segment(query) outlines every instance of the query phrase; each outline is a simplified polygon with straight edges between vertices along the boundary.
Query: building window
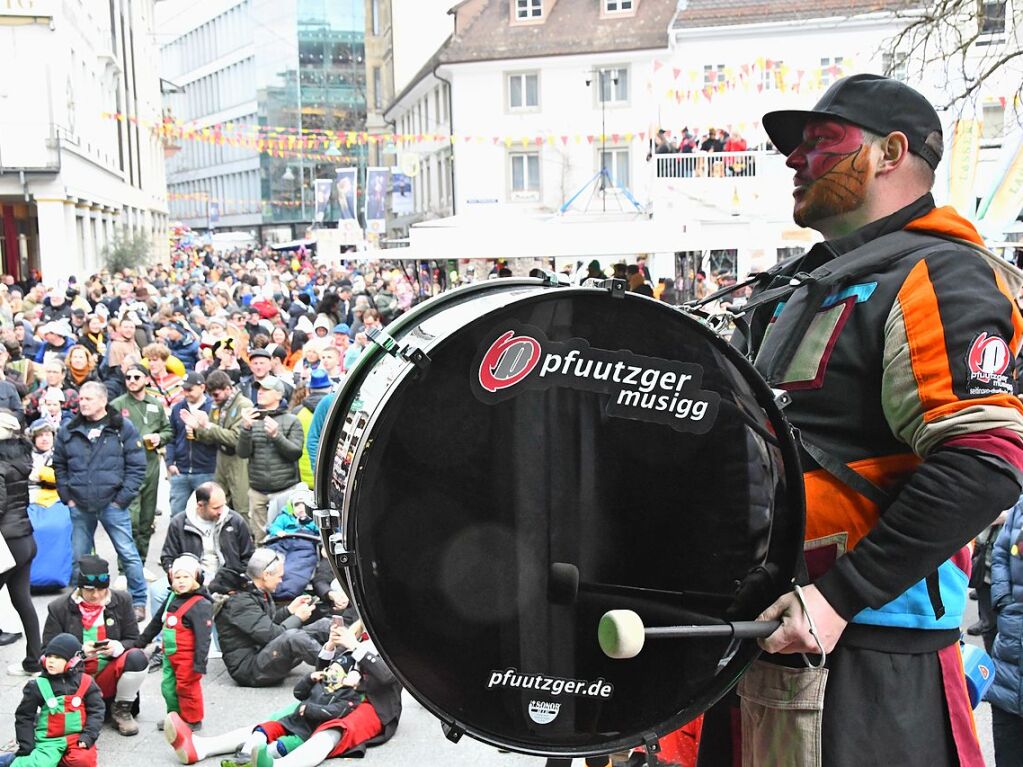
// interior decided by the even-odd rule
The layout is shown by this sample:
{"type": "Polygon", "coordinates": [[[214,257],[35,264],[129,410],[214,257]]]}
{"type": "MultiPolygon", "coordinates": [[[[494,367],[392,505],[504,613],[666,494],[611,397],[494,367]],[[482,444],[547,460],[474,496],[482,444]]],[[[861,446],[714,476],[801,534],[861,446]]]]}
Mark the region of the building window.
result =
{"type": "Polygon", "coordinates": [[[508,108],[513,110],[536,108],[539,104],[538,91],[538,74],[532,73],[530,74],[513,74],[508,76],[508,108]]]}
{"type": "Polygon", "coordinates": [[[997,103],[993,104],[987,104],[983,106],[983,123],[981,141],[987,145],[996,145],[1000,144],[1004,136],[1005,130],[1005,111],[1004,107],[997,103]]]}
{"type": "Polygon", "coordinates": [[[540,167],[539,154],[535,152],[510,153],[511,175],[511,183],[510,196],[512,200],[538,200],[540,195],[540,167]]]}
{"type": "Polygon", "coordinates": [[[515,18],[518,20],[529,20],[540,19],[543,15],[543,0],[515,0],[515,18]]]}
{"type": "Polygon", "coordinates": [[[381,32],[380,17],[380,9],[379,0],[371,0],[371,25],[372,35],[379,36],[381,32]]]}
{"type": "Polygon", "coordinates": [[[629,150],[626,148],[605,149],[598,152],[601,169],[607,170],[615,187],[628,187],[630,183],[630,163],[629,150]]]}
{"type": "Polygon", "coordinates": [[[633,0],[604,0],[604,11],[609,14],[632,11],[634,8],[634,4],[633,0]]]}
{"type": "Polygon", "coordinates": [[[724,79],[725,64],[720,64],[716,65],[704,65],[704,85],[714,87],[719,81],[723,83],[724,79]]]}
{"type": "Polygon", "coordinates": [[[908,78],[908,67],[907,54],[903,53],[884,53],[882,59],[882,64],[884,72],[890,77],[899,81],[906,82],[908,78]]]}
{"type": "Polygon", "coordinates": [[[627,103],[629,99],[629,92],[628,69],[624,67],[600,69],[599,75],[598,102],[608,104],[627,103]]]}
{"type": "Polygon", "coordinates": [[[843,57],[836,57],[832,58],[826,57],[820,58],[821,70],[821,79],[822,85],[825,89],[842,76],[843,57]]]}
{"type": "Polygon", "coordinates": [[[383,96],[382,73],[380,67],[372,67],[372,76],[373,94],[374,108],[379,111],[383,108],[383,96]]]}
{"type": "Polygon", "coordinates": [[[772,67],[769,69],[765,67],[761,73],[762,84],[764,91],[779,90],[782,79],[782,71],[783,61],[772,60],[772,67]]]}
{"type": "Polygon", "coordinates": [[[1006,30],[1006,3],[1004,0],[1000,2],[983,2],[978,4],[983,12],[983,16],[980,20],[980,33],[983,35],[1004,35],[1006,30]]]}

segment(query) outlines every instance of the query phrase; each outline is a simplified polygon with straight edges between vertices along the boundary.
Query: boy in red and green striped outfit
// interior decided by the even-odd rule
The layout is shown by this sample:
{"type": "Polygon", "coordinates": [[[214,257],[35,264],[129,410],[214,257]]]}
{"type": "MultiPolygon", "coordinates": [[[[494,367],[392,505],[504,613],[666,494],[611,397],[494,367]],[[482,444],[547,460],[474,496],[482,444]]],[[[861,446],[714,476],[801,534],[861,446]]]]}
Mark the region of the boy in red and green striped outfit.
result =
{"type": "Polygon", "coordinates": [[[0,754],[0,767],[97,767],[96,744],[104,718],[105,706],[101,692],[95,681],[83,671],[81,643],[73,635],[62,633],[51,639],[44,652],[41,676],[28,682],[24,688],[22,701],[15,713],[15,724],[18,752],[0,754]]]}
{"type": "Polygon", "coordinates": [[[161,688],[168,712],[178,713],[193,730],[200,729],[204,713],[201,679],[205,674],[211,638],[213,613],[210,596],[201,583],[201,567],[198,559],[190,554],[184,554],[173,561],[169,573],[171,580],[171,592],[167,600],[143,632],[141,642],[146,645],[161,632],[163,641],[162,683],[161,688]]]}

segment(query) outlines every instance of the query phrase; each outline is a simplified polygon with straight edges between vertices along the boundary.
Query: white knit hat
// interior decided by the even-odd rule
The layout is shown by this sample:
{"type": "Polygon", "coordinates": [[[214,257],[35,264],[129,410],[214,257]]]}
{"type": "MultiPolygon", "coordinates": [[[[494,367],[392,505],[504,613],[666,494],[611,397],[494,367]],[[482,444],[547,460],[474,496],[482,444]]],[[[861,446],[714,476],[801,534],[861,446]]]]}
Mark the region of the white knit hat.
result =
{"type": "Polygon", "coordinates": [[[191,554],[186,553],[179,556],[173,560],[170,570],[171,574],[179,572],[186,572],[196,577],[199,575],[201,568],[198,558],[191,554]]]}

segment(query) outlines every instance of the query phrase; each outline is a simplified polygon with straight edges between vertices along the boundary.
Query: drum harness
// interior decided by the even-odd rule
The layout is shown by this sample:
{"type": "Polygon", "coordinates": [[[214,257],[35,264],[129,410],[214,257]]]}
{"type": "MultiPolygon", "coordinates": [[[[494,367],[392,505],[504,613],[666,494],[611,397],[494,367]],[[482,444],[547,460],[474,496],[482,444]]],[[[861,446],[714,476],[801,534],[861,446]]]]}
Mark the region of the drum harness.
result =
{"type": "MultiPolygon", "coordinates": [[[[781,408],[788,402],[788,394],[774,387],[791,362],[799,345],[822,303],[829,294],[849,281],[881,269],[912,253],[924,256],[946,245],[945,239],[904,231],[890,233],[843,255],[841,264],[830,261],[809,272],[799,271],[790,276],[786,272],[792,270],[805,254],[786,259],[765,271],[756,273],[745,281],[720,289],[702,299],[685,303],[681,308],[708,323],[710,316],[699,308],[752,285],[755,294],[744,304],[723,314],[742,336],[738,349],[748,357],[776,393],[776,402],[781,408]],[[773,329],[753,359],[750,319],[757,309],[778,302],[785,302],[773,329]],[[885,240],[887,248],[877,249],[876,242],[885,240]],[[930,244],[921,250],[921,244],[930,244]]],[[[805,438],[793,424],[788,423],[793,436],[806,453],[826,472],[876,505],[881,513],[895,500],[893,495],[850,468],[842,460],[805,438]]],[[[823,667],[826,657],[824,649],[806,605],[798,581],[808,581],[805,561],[800,556],[793,588],[809,625],[810,632],[821,650],[821,660],[817,667],[823,667]]],[[[940,593],[938,572],[926,576],[928,595],[936,620],[946,614],[940,593]]]]}

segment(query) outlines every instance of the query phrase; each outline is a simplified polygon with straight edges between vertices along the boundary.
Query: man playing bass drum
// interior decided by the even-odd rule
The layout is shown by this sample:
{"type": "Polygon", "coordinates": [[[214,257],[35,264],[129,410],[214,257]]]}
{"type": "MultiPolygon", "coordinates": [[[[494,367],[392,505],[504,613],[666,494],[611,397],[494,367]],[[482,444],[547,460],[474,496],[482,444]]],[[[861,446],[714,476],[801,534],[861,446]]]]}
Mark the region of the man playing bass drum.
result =
{"type": "Polygon", "coordinates": [[[718,726],[720,707],[707,715],[700,765],[731,764],[730,743],[742,743],[744,765],[965,765],[983,765],[964,682],[958,643],[970,565],[966,544],[1020,497],[1023,460],[1023,406],[1013,394],[1013,360],[1020,348],[1023,321],[1013,301],[1023,274],[989,253],[973,226],[949,207],[936,208],[930,192],[943,148],[941,123],[924,96],[899,81],[860,74],[836,82],[811,111],[772,112],[764,116],[763,126],[794,172],[794,220],[826,237],[804,255],[764,275],[745,309],[750,331],[736,334],[749,347],[757,368],[772,386],[787,390],[793,400],[784,412],[801,435],[806,501],[805,578],[758,617],[783,621],[778,631],[760,642],[766,652],[739,682],[742,738],[718,726]]]}

